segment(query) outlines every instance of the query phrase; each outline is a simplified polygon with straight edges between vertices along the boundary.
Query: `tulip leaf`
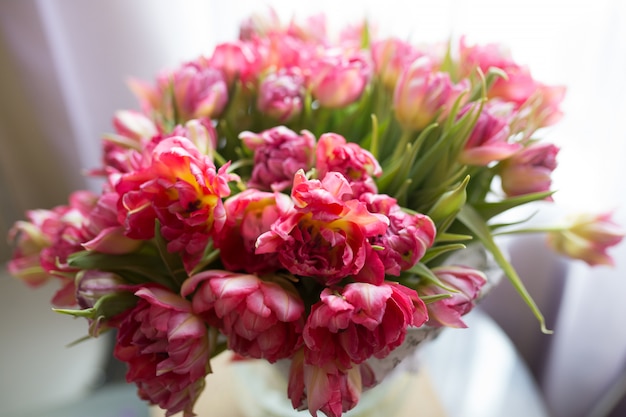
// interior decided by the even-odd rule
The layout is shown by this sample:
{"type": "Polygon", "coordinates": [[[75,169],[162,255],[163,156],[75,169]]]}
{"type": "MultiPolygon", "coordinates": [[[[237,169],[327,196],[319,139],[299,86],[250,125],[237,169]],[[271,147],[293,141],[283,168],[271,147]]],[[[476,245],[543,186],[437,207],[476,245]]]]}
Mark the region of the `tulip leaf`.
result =
{"type": "Polygon", "coordinates": [[[501,201],[495,202],[486,202],[474,204],[475,210],[480,213],[481,217],[486,220],[488,220],[504,212],[516,207],[532,202],[544,200],[554,194],[555,191],[545,191],[507,198],[501,201]]]}
{"type": "Polygon", "coordinates": [[[549,334],[553,332],[546,328],[544,316],[527,290],[521,279],[515,270],[503,254],[498,246],[495,242],[490,229],[486,222],[474,208],[466,204],[458,214],[458,218],[481,242],[488,251],[492,253],[494,259],[503,270],[505,274],[515,289],[531,310],[539,322],[543,333],[549,334]]]}
{"type": "Polygon", "coordinates": [[[455,244],[450,244],[437,246],[429,249],[425,254],[420,261],[425,264],[442,255],[449,252],[458,250],[463,249],[466,247],[464,244],[458,243],[453,243],[455,244]]]}

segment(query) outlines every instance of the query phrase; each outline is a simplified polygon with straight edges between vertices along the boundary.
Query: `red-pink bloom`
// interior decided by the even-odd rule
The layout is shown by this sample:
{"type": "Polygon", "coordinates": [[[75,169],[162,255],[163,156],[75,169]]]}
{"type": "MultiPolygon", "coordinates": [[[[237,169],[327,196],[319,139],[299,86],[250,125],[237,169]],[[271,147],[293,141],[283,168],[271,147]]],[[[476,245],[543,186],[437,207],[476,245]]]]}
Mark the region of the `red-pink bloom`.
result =
{"type": "Polygon", "coordinates": [[[533,143],[518,152],[509,158],[503,161],[500,173],[502,181],[502,187],[505,193],[510,196],[516,196],[539,192],[549,191],[552,182],[551,175],[557,164],[556,158],[559,148],[552,144],[546,143],[533,143]]]}
{"type": "Polygon", "coordinates": [[[315,137],[309,131],[303,130],[299,135],[293,131],[283,126],[278,126],[257,134],[246,131],[242,132],[239,136],[247,147],[254,151],[254,167],[248,185],[263,190],[270,190],[281,191],[287,188],[292,184],[294,175],[299,169],[309,170],[313,165],[313,160],[315,156],[315,137]]]}
{"type": "Polygon", "coordinates": [[[205,323],[191,311],[191,303],[166,289],[153,287],[140,289],[135,293],[139,299],[136,306],[125,317],[119,325],[114,353],[116,358],[126,363],[128,368],[125,380],[137,384],[139,397],[166,410],[167,417],[182,411],[184,417],[194,416],[192,409],[204,386],[204,379],[209,370],[210,347],[205,323]]]}
{"type": "Polygon", "coordinates": [[[384,40],[373,42],[371,49],[374,66],[376,73],[386,87],[393,91],[400,76],[409,65],[423,54],[419,51],[411,44],[396,38],[390,38],[384,40]]]}
{"type": "Polygon", "coordinates": [[[245,271],[249,273],[265,273],[278,270],[281,266],[275,253],[255,254],[257,238],[263,233],[269,231],[272,224],[293,205],[290,199],[286,194],[264,192],[251,188],[235,195],[226,200],[224,204],[226,215],[226,222],[220,233],[215,236],[215,245],[220,251],[220,258],[226,269],[233,271],[245,271]]]}
{"type": "Polygon", "coordinates": [[[301,71],[298,67],[293,67],[289,68],[284,68],[276,72],[273,72],[264,77],[259,86],[258,98],[256,103],[258,110],[282,123],[286,122],[297,116],[301,113],[305,94],[304,81],[304,77],[301,71]]]}
{"type": "Polygon", "coordinates": [[[449,294],[450,298],[446,298],[427,304],[429,321],[425,324],[436,327],[443,326],[461,328],[467,327],[461,317],[469,312],[474,307],[476,298],[479,296],[480,290],[486,282],[486,278],[483,272],[468,267],[460,266],[444,266],[432,268],[432,272],[448,287],[457,291],[451,292],[433,283],[420,286],[418,290],[421,296],[425,296],[445,294],[449,294]]]}
{"type": "Polygon", "coordinates": [[[367,57],[359,52],[347,53],[342,50],[329,48],[324,50],[323,54],[315,58],[307,65],[308,79],[308,85],[311,89],[314,98],[318,101],[320,106],[330,108],[342,108],[354,102],[361,96],[371,77],[371,64],[367,57]]]}
{"type": "Polygon", "coordinates": [[[272,362],[291,356],[301,343],[301,334],[304,322],[304,304],[293,285],[283,278],[270,276],[265,277],[273,281],[262,279],[255,275],[240,274],[227,271],[211,270],[194,275],[184,282],[181,292],[185,296],[192,295],[193,312],[202,316],[212,325],[218,327],[228,340],[229,349],[245,357],[262,358],[272,362]]]}
{"type": "Polygon", "coordinates": [[[360,196],[360,200],[366,203],[370,212],[383,214],[389,218],[390,224],[385,234],[379,235],[370,239],[371,244],[381,248],[376,251],[384,266],[386,274],[398,276],[400,272],[411,268],[423,257],[427,249],[433,245],[436,234],[436,229],[432,220],[427,216],[419,213],[411,214],[406,212],[397,204],[396,200],[386,195],[366,193],[360,196]]]}
{"type": "Polygon", "coordinates": [[[591,266],[600,265],[614,266],[614,259],[607,253],[608,249],[620,243],[624,236],[624,231],[612,218],[612,212],[606,212],[597,214],[586,213],[574,216],[569,220],[567,225],[561,230],[552,231],[547,234],[548,243],[555,251],[571,258],[583,260],[591,266]]]}
{"type": "MultiPolygon", "coordinates": [[[[460,156],[460,162],[469,165],[486,166],[495,161],[500,161],[509,157],[517,152],[523,146],[518,143],[509,143],[510,132],[508,117],[503,117],[498,114],[498,107],[493,107],[485,106],[480,114],[460,156]]],[[[460,118],[469,111],[473,111],[469,105],[458,113],[460,118]]]]}
{"type": "Polygon", "coordinates": [[[303,334],[305,345],[305,363],[329,369],[347,370],[354,364],[359,364],[372,357],[383,358],[403,342],[408,326],[421,326],[427,319],[426,308],[415,291],[396,283],[385,282],[380,285],[365,283],[351,283],[340,289],[327,288],[322,291],[319,302],[313,305],[305,326],[303,334]]]}
{"type": "Polygon", "coordinates": [[[469,82],[465,79],[457,84],[452,82],[448,73],[434,71],[432,61],[424,56],[417,59],[403,71],[397,83],[394,95],[394,109],[397,120],[406,128],[420,130],[432,123],[446,117],[454,104],[461,94],[469,90],[469,82]]]}
{"type": "Polygon", "coordinates": [[[272,225],[270,231],[263,234],[257,240],[257,254],[276,252],[282,265],[293,274],[313,277],[330,286],[349,276],[353,276],[357,280],[379,283],[384,279],[384,268],[379,258],[373,254],[369,238],[385,233],[389,221],[385,216],[368,212],[364,203],[351,199],[352,190],[347,180],[340,173],[330,172],[321,180],[307,180],[303,171],[298,171],[295,176],[292,191],[294,208],[272,225]]]}
{"type": "Polygon", "coordinates": [[[217,45],[209,62],[210,67],[218,69],[225,75],[228,85],[232,85],[238,78],[245,87],[246,82],[251,82],[258,74],[261,63],[259,53],[254,49],[250,43],[241,41],[228,42],[217,45]]]}
{"type": "Polygon", "coordinates": [[[377,177],[382,174],[382,170],[378,162],[370,152],[362,148],[357,143],[348,143],[343,136],[333,133],[326,133],[321,135],[318,141],[316,151],[316,168],[320,178],[324,177],[328,172],[334,171],[343,174],[351,184],[354,194],[358,195],[364,192],[376,192],[377,189],[372,177],[377,177]]]}
{"type": "Polygon", "coordinates": [[[294,408],[301,410],[308,409],[312,416],[317,416],[317,411],[321,410],[328,417],[339,417],[356,406],[360,398],[363,389],[371,387],[374,383],[374,374],[366,363],[360,364],[344,371],[330,371],[325,368],[307,364],[304,359],[303,351],[299,350],[294,356],[291,361],[288,388],[288,395],[294,408]]]}
{"type": "Polygon", "coordinates": [[[191,271],[200,259],[211,235],[220,231],[225,221],[225,214],[222,199],[230,194],[229,181],[237,180],[237,176],[227,173],[228,164],[223,166],[218,170],[209,158],[199,153],[198,149],[185,137],[173,137],[162,140],[152,151],[150,167],[123,175],[115,186],[121,197],[118,213],[120,220],[126,226],[126,236],[137,239],[150,239],[154,236],[155,220],[160,222],[162,235],[168,243],[167,248],[170,253],[181,253],[186,269],[191,271]]]}

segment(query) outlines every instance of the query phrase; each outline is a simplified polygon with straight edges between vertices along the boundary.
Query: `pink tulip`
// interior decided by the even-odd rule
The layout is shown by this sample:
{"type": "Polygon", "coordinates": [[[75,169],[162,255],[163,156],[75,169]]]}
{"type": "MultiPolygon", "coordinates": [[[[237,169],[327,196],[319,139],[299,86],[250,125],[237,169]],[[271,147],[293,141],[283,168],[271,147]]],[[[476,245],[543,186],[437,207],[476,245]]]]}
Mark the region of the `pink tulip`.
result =
{"type": "Polygon", "coordinates": [[[367,364],[360,364],[343,371],[330,371],[324,368],[308,364],[304,361],[304,356],[302,350],[295,354],[291,362],[288,389],[288,395],[294,408],[299,410],[308,409],[311,415],[315,417],[320,409],[328,417],[339,417],[356,406],[360,398],[362,390],[369,387],[373,384],[373,375],[367,364]]]}
{"type": "Polygon", "coordinates": [[[420,213],[410,214],[404,211],[397,203],[395,199],[385,195],[365,193],[359,199],[367,204],[367,208],[370,212],[383,214],[389,218],[390,224],[385,234],[374,237],[369,242],[381,248],[375,252],[383,262],[386,274],[398,276],[400,272],[410,269],[423,257],[427,249],[433,245],[436,234],[435,225],[429,217],[420,213]]]}
{"type": "Polygon", "coordinates": [[[516,196],[539,192],[549,191],[551,184],[551,175],[557,164],[556,158],[559,148],[552,144],[544,143],[533,143],[518,152],[509,158],[503,161],[500,173],[502,181],[502,187],[505,193],[509,196],[516,196]]]}
{"type": "Polygon", "coordinates": [[[211,235],[220,231],[225,221],[225,214],[222,199],[230,194],[229,181],[238,180],[237,176],[227,173],[228,163],[218,170],[209,158],[201,154],[189,140],[183,137],[170,137],[159,142],[152,152],[150,165],[144,169],[122,175],[116,185],[116,191],[121,197],[117,215],[126,228],[126,236],[135,239],[150,239],[154,236],[155,219],[161,223],[161,233],[167,242],[167,250],[172,253],[180,253],[186,268],[189,272],[198,263],[202,256],[211,235]]]}
{"type": "Polygon", "coordinates": [[[300,135],[283,126],[279,126],[264,131],[258,134],[244,131],[239,136],[247,147],[254,151],[254,167],[248,185],[263,190],[283,191],[292,184],[294,175],[299,169],[309,170],[313,165],[315,154],[315,137],[309,131],[303,130],[300,135]]]}
{"type": "Polygon", "coordinates": [[[244,271],[250,273],[268,273],[281,268],[276,253],[255,254],[255,246],[257,238],[262,234],[270,230],[272,224],[284,213],[289,209],[292,204],[288,196],[281,193],[275,193],[263,192],[256,189],[250,188],[227,199],[224,204],[226,215],[226,222],[220,233],[214,237],[216,248],[220,249],[220,258],[227,270],[234,271],[244,271]]]}
{"type": "Polygon", "coordinates": [[[128,368],[125,380],[137,384],[139,397],[166,410],[166,417],[182,412],[184,417],[194,417],[192,409],[204,386],[204,379],[209,370],[210,347],[205,323],[192,312],[190,302],[165,289],[157,287],[145,287],[135,293],[139,299],[135,308],[129,311],[119,325],[114,353],[117,359],[127,364],[128,368]]]}
{"type": "Polygon", "coordinates": [[[285,68],[267,75],[260,83],[257,101],[257,109],[266,115],[277,120],[279,123],[284,123],[298,116],[302,110],[305,92],[304,83],[304,77],[298,67],[285,68]]]}
{"type": "Polygon", "coordinates": [[[427,319],[426,308],[415,291],[396,283],[386,282],[380,285],[365,283],[350,283],[341,289],[327,288],[322,291],[319,302],[313,305],[305,326],[303,334],[305,346],[305,363],[331,370],[347,370],[354,364],[362,363],[371,357],[384,357],[403,342],[408,326],[421,326],[427,319]]]}
{"type": "Polygon", "coordinates": [[[257,241],[257,254],[272,253],[276,252],[282,265],[293,274],[313,277],[327,285],[332,285],[351,275],[358,280],[379,283],[384,279],[384,268],[379,258],[375,256],[368,238],[385,233],[389,221],[385,216],[369,213],[364,204],[351,198],[352,190],[347,180],[340,173],[330,172],[321,180],[307,180],[302,170],[295,174],[292,196],[294,207],[271,226],[271,230],[261,235],[257,241]]]}
{"type": "Polygon", "coordinates": [[[555,251],[571,258],[583,260],[591,266],[600,265],[614,266],[614,260],[606,251],[621,242],[624,236],[624,231],[617,223],[613,221],[611,212],[598,214],[581,214],[570,219],[567,226],[561,230],[549,232],[547,236],[549,244],[555,251]]]}
{"type": "Polygon", "coordinates": [[[132,252],[139,248],[143,243],[141,240],[132,239],[127,237],[123,225],[118,222],[117,213],[117,205],[119,197],[117,193],[109,192],[104,192],[98,199],[96,204],[89,214],[87,223],[85,226],[87,236],[92,237],[81,245],[88,250],[111,254],[123,254],[132,252]]]}
{"type": "Polygon", "coordinates": [[[315,58],[308,65],[307,71],[309,75],[308,84],[311,89],[314,98],[318,101],[320,106],[330,108],[342,108],[354,102],[359,98],[370,81],[371,71],[371,64],[365,56],[359,53],[352,53],[348,55],[337,49],[325,49],[323,55],[315,58]]]}
{"type": "MultiPolygon", "coordinates": [[[[466,142],[465,147],[460,156],[460,162],[464,164],[480,166],[486,166],[495,161],[500,161],[511,156],[521,149],[522,145],[518,143],[509,143],[510,131],[508,124],[508,118],[502,117],[497,114],[497,108],[492,109],[488,106],[483,109],[479,116],[475,126],[466,142]]],[[[459,113],[459,117],[470,111],[470,107],[467,107],[459,113]]]]}
{"type": "Polygon", "coordinates": [[[208,66],[202,60],[196,62],[189,62],[176,69],[167,79],[171,84],[174,96],[178,121],[186,121],[190,119],[203,117],[214,118],[221,114],[228,100],[228,88],[223,74],[217,69],[208,66]]]}
{"type": "Polygon", "coordinates": [[[456,84],[451,81],[448,73],[434,71],[432,61],[424,56],[417,59],[403,71],[396,85],[394,96],[394,109],[397,120],[406,128],[416,130],[422,130],[430,124],[445,118],[455,102],[462,93],[469,90],[469,83],[466,79],[456,84]]]}
{"type": "Polygon", "coordinates": [[[426,324],[430,326],[438,327],[443,326],[461,328],[467,327],[461,317],[469,312],[474,307],[474,303],[479,294],[482,287],[486,282],[486,278],[483,272],[468,267],[458,266],[444,266],[432,268],[432,272],[448,287],[453,288],[457,292],[451,292],[432,283],[418,287],[418,291],[421,296],[426,296],[444,294],[449,294],[450,298],[446,298],[427,304],[429,320],[426,324]]]}
{"type": "Polygon", "coordinates": [[[158,134],[158,128],[152,120],[143,114],[135,111],[127,110],[116,111],[114,116],[113,123],[116,133],[123,137],[134,141],[138,145],[158,134]]]}
{"type": "Polygon", "coordinates": [[[28,285],[35,286],[42,285],[53,277],[60,281],[61,288],[55,294],[51,303],[56,306],[71,306],[76,304],[74,282],[74,275],[77,271],[68,265],[68,256],[83,250],[81,245],[92,237],[86,228],[89,216],[96,203],[96,196],[88,191],[76,191],[70,195],[68,206],[58,206],[51,210],[39,210],[27,212],[30,222],[17,222],[11,231],[9,237],[17,240],[17,248],[8,266],[9,272],[25,281],[28,285]]]}
{"type": "Polygon", "coordinates": [[[377,189],[372,177],[377,177],[382,174],[382,170],[378,162],[370,152],[362,148],[357,143],[348,143],[345,138],[340,135],[333,133],[326,133],[321,135],[318,141],[316,151],[316,168],[320,178],[324,177],[327,173],[333,171],[341,173],[349,181],[355,195],[359,195],[364,192],[376,192],[377,189]]]}
{"type": "Polygon", "coordinates": [[[229,349],[245,357],[262,358],[272,362],[291,356],[301,343],[301,334],[304,321],[304,303],[291,283],[278,277],[266,277],[274,281],[264,280],[254,275],[239,274],[227,271],[212,270],[202,272],[189,278],[183,285],[181,292],[185,296],[192,295],[193,311],[203,317],[212,325],[218,327],[228,340],[229,349]]]}
{"type": "Polygon", "coordinates": [[[423,54],[409,43],[396,38],[391,38],[380,41],[377,41],[372,44],[372,56],[376,73],[386,87],[393,91],[400,76],[409,65],[423,54]]]}
{"type": "Polygon", "coordinates": [[[220,70],[224,75],[229,86],[237,80],[241,80],[244,86],[247,82],[252,82],[259,72],[261,63],[259,54],[250,43],[242,41],[236,41],[234,42],[228,42],[217,45],[213,52],[213,54],[209,60],[209,67],[220,70]]]}

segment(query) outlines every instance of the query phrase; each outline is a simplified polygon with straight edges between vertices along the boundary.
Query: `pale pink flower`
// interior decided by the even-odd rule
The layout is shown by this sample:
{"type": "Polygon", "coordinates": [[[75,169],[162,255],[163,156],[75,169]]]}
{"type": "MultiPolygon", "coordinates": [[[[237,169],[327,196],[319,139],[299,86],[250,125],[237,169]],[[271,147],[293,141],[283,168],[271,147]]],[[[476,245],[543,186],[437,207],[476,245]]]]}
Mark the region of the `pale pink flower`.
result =
{"type": "Polygon", "coordinates": [[[350,143],[341,135],[333,133],[326,133],[321,135],[318,141],[316,151],[316,168],[320,178],[324,177],[328,172],[334,171],[343,174],[350,183],[355,194],[358,195],[364,192],[376,192],[377,189],[372,177],[377,177],[382,174],[382,170],[378,162],[370,152],[362,148],[357,143],[350,143]]]}
{"type": "Polygon", "coordinates": [[[318,101],[320,106],[330,108],[340,108],[345,107],[359,99],[370,80],[371,74],[371,64],[365,55],[359,52],[348,52],[338,49],[325,49],[321,55],[312,59],[307,65],[308,83],[314,98],[318,101]]]}
{"type": "Polygon", "coordinates": [[[213,54],[209,60],[209,66],[213,68],[218,69],[224,74],[228,85],[232,85],[236,80],[240,80],[245,87],[246,82],[251,82],[258,74],[261,64],[259,53],[254,49],[250,43],[242,41],[236,41],[234,42],[228,42],[217,45],[213,52],[213,54]]]}
{"type": "Polygon", "coordinates": [[[451,295],[449,297],[427,304],[429,321],[426,324],[430,326],[438,327],[443,326],[449,327],[464,328],[468,326],[462,321],[462,316],[471,311],[479,294],[482,287],[486,282],[486,278],[483,272],[468,267],[460,266],[444,266],[432,268],[432,272],[439,278],[444,285],[455,290],[454,293],[431,282],[425,285],[420,285],[417,290],[421,296],[427,296],[445,294],[451,295]]]}
{"type": "Polygon", "coordinates": [[[432,60],[424,56],[417,59],[402,72],[395,89],[393,98],[395,115],[400,124],[406,128],[417,130],[422,130],[430,124],[446,117],[454,104],[461,94],[469,90],[469,83],[465,78],[457,84],[452,83],[449,73],[434,71],[432,60]]]}
{"type": "Polygon", "coordinates": [[[261,80],[256,104],[259,111],[282,123],[289,121],[301,113],[305,94],[304,81],[304,77],[301,71],[297,66],[290,68],[285,68],[269,74],[261,80]]]}
{"type": "Polygon", "coordinates": [[[159,220],[161,227],[161,234],[167,242],[167,250],[172,253],[180,253],[189,272],[201,258],[211,235],[220,231],[225,221],[225,214],[222,199],[230,194],[228,182],[238,180],[237,176],[228,173],[228,163],[218,169],[208,157],[199,153],[198,149],[185,137],[169,137],[157,144],[152,153],[150,166],[144,169],[123,175],[116,184],[116,192],[122,197],[118,209],[118,216],[125,227],[127,236],[136,239],[149,239],[154,236],[155,220],[159,220]]]}
{"type": "Polygon", "coordinates": [[[614,266],[614,259],[607,253],[608,249],[620,243],[624,236],[624,231],[612,218],[611,212],[597,214],[585,213],[570,218],[567,225],[561,230],[551,231],[547,235],[549,245],[557,252],[571,258],[583,260],[591,266],[600,265],[614,266]]]}
{"type": "Polygon", "coordinates": [[[51,210],[38,210],[28,212],[29,221],[17,222],[8,235],[10,239],[16,239],[17,247],[12,259],[8,265],[9,272],[13,275],[22,279],[30,286],[38,286],[47,282],[53,277],[60,281],[61,289],[56,292],[52,300],[52,304],[58,306],[71,306],[76,303],[74,281],[73,276],[78,271],[67,264],[69,256],[83,250],[82,244],[94,236],[85,227],[88,223],[90,214],[96,204],[97,198],[94,194],[88,191],[76,191],[70,195],[68,205],[58,206],[51,210]]]}
{"type": "Polygon", "coordinates": [[[357,280],[380,283],[384,278],[384,268],[379,258],[372,253],[373,249],[367,239],[380,234],[384,234],[389,220],[384,216],[368,212],[364,203],[351,199],[352,191],[348,181],[340,173],[330,172],[321,180],[307,180],[303,171],[298,171],[295,176],[292,191],[294,208],[272,225],[270,231],[263,234],[257,240],[257,254],[276,252],[282,265],[293,274],[313,277],[329,286],[349,276],[357,280]]]}
{"type": "Polygon", "coordinates": [[[134,146],[139,146],[143,143],[159,133],[159,130],[153,121],[145,115],[139,112],[130,110],[119,110],[121,111],[116,111],[113,120],[113,125],[117,134],[136,143],[134,146]]]}
{"type": "Polygon", "coordinates": [[[306,322],[303,334],[305,346],[304,354],[306,363],[328,369],[347,370],[354,364],[359,364],[372,357],[383,358],[403,342],[408,326],[421,326],[427,319],[426,308],[415,291],[396,283],[385,282],[380,285],[365,283],[351,283],[342,288],[327,288],[322,291],[319,302],[313,305],[306,322]]]}
{"type": "Polygon", "coordinates": [[[213,159],[214,152],[217,148],[218,136],[217,132],[211,121],[205,118],[199,119],[192,119],[188,121],[183,125],[177,125],[170,134],[164,136],[163,138],[178,136],[183,136],[190,140],[197,149],[201,155],[208,156],[212,161],[213,159]]]}
{"type": "Polygon", "coordinates": [[[281,193],[262,192],[256,189],[250,188],[227,199],[224,204],[226,215],[226,222],[220,233],[215,236],[215,245],[220,251],[220,258],[227,270],[234,271],[245,271],[249,273],[266,273],[280,269],[281,266],[275,253],[255,254],[257,238],[263,233],[269,231],[272,224],[284,213],[289,209],[292,204],[288,196],[281,193]]]}
{"type": "Polygon", "coordinates": [[[217,270],[209,270],[197,274],[189,278],[183,285],[181,292],[184,296],[192,295],[193,311],[203,317],[212,325],[217,327],[227,337],[229,349],[245,357],[262,358],[272,362],[291,356],[301,343],[301,334],[304,322],[304,304],[293,285],[285,279],[277,276],[268,276],[261,278],[257,276],[217,270]]]}
{"type": "Polygon", "coordinates": [[[299,135],[295,132],[283,126],[278,126],[257,134],[246,131],[242,132],[239,136],[246,146],[254,152],[254,167],[248,185],[263,190],[283,191],[292,184],[294,175],[299,169],[309,170],[313,165],[313,160],[315,156],[315,138],[312,133],[306,130],[301,131],[299,135]]]}
{"type": "Polygon", "coordinates": [[[385,86],[392,91],[393,91],[400,76],[409,65],[418,58],[424,54],[419,51],[411,44],[396,38],[389,38],[379,41],[373,42],[371,48],[375,71],[377,75],[385,86]]]}
{"type": "Polygon", "coordinates": [[[428,216],[418,213],[411,214],[406,212],[397,204],[396,200],[386,195],[366,193],[359,197],[361,201],[365,202],[370,212],[383,214],[389,218],[390,223],[385,234],[379,235],[370,239],[371,244],[381,248],[376,251],[384,266],[386,274],[398,276],[400,272],[410,269],[423,257],[427,249],[433,245],[436,234],[436,229],[434,223],[428,216]]]}
{"type": "MultiPolygon", "coordinates": [[[[551,175],[557,165],[556,157],[560,149],[553,144],[537,142],[529,145],[502,162],[500,173],[502,181],[502,188],[508,196],[516,196],[539,192],[544,192],[550,190],[552,180],[551,175]]],[[[550,196],[547,200],[551,200],[550,196]]]]}
{"type": "MultiPolygon", "coordinates": [[[[485,106],[480,114],[460,156],[460,162],[464,164],[480,166],[486,166],[493,162],[502,160],[511,156],[521,149],[522,145],[518,143],[509,143],[510,131],[508,117],[499,116],[497,107],[493,109],[489,106],[485,106]]],[[[472,109],[468,106],[459,112],[459,118],[472,109]]]]}
{"type": "Polygon", "coordinates": [[[228,100],[228,88],[223,74],[217,69],[207,66],[204,61],[185,63],[170,74],[166,80],[171,82],[174,96],[178,121],[186,121],[190,119],[203,117],[212,118],[221,114],[228,100]]]}
{"type": "Polygon", "coordinates": [[[498,78],[487,93],[489,98],[499,98],[514,103],[517,109],[522,106],[536,90],[537,84],[526,67],[521,66],[512,59],[509,51],[498,44],[475,45],[469,46],[466,42],[465,38],[461,38],[459,48],[459,64],[460,76],[465,77],[472,76],[478,67],[485,75],[492,67],[501,69],[506,75],[506,79],[502,78],[498,78]]]}
{"type": "Polygon", "coordinates": [[[137,384],[139,397],[166,410],[166,417],[182,412],[184,417],[194,417],[192,407],[204,388],[204,379],[209,371],[210,349],[205,322],[192,312],[190,302],[165,289],[157,287],[139,289],[135,294],[139,299],[135,308],[129,311],[119,325],[114,353],[117,359],[127,364],[128,368],[125,380],[137,384]]]}

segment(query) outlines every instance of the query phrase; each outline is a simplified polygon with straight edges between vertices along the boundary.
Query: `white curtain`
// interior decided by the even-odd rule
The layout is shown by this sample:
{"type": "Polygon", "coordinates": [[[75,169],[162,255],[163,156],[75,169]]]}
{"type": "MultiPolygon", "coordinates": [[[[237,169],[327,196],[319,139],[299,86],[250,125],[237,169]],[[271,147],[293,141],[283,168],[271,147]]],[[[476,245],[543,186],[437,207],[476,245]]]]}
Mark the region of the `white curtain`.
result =
{"type": "MultiPolygon", "coordinates": [[[[409,1],[319,1],[313,2],[272,1],[124,0],[91,1],[77,0],[10,0],[0,2],[0,143],[0,231],[4,236],[11,223],[21,217],[24,209],[61,204],[72,189],[99,186],[78,175],[83,168],[98,166],[100,134],[111,130],[110,121],[115,109],[136,108],[136,103],[123,82],[128,75],[150,80],[160,69],[211,51],[213,44],[236,37],[238,22],[252,12],[263,12],[269,4],[283,17],[326,11],[332,22],[355,21],[363,15],[379,23],[382,31],[421,41],[443,40],[466,33],[475,42],[500,42],[511,47],[517,62],[529,64],[535,77],[548,83],[568,85],[564,120],[548,132],[550,139],[563,147],[555,180],[557,204],[537,217],[550,220],[572,210],[617,208],[616,218],[626,226],[626,194],[623,182],[626,172],[626,133],[621,124],[626,114],[626,4],[620,0],[569,1],[565,0],[489,1],[485,0],[409,1]]],[[[578,263],[565,264],[557,258],[549,258],[536,242],[514,245],[514,256],[531,290],[545,310],[555,303],[554,275],[567,270],[563,301],[552,325],[557,333],[549,338],[550,351],[540,381],[555,416],[583,416],[624,368],[626,339],[621,318],[626,317],[626,304],[621,300],[626,291],[626,246],[615,251],[616,269],[591,269],[578,263]]],[[[523,353],[533,352],[534,346],[547,343],[530,315],[503,310],[502,325],[516,327],[510,334],[523,353]]],[[[9,259],[9,247],[1,246],[0,260],[9,259]]],[[[27,315],[27,308],[12,315],[11,320],[27,315]]]]}

